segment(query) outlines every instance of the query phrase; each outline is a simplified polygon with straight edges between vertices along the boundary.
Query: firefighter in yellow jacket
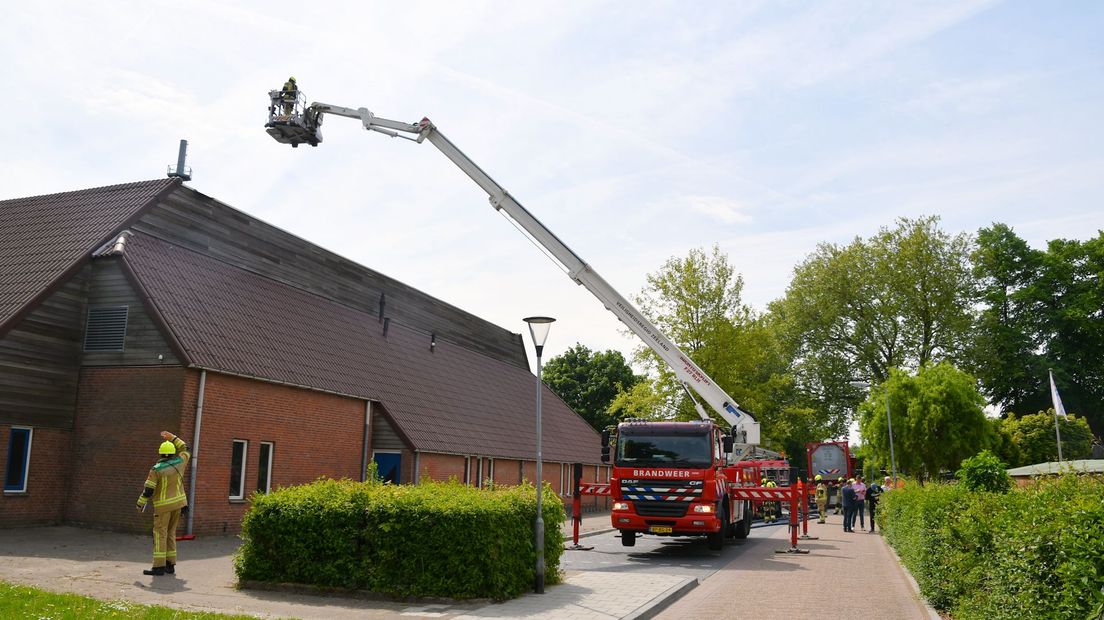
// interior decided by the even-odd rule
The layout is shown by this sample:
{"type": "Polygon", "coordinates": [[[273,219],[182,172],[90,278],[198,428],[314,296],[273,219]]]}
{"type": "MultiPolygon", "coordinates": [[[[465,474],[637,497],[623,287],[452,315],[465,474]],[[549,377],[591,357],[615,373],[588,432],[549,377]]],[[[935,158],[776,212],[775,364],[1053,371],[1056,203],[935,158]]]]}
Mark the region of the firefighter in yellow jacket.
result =
{"type": "Polygon", "coordinates": [[[816,486],[815,487],[815,500],[818,510],[818,523],[825,523],[826,519],[828,503],[828,485],[822,479],[822,475],[818,474],[815,477],[816,486]]]}
{"type": "Polygon", "coordinates": [[[152,569],[142,571],[147,575],[174,574],[177,561],[176,542],[176,532],[182,511],[187,505],[183,476],[191,456],[184,441],[170,432],[162,431],[160,436],[164,439],[159,448],[160,459],[151,469],[145,483],[143,492],[137,501],[137,509],[142,512],[152,498],[154,516],[153,523],[154,544],[152,569]]]}

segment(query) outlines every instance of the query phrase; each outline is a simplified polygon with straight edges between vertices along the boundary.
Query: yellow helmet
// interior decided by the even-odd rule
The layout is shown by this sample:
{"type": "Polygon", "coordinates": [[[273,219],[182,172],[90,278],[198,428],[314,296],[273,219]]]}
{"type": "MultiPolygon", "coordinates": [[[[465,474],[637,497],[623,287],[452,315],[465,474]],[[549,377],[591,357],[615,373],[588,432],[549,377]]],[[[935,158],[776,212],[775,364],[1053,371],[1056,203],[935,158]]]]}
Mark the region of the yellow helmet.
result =
{"type": "Polygon", "coordinates": [[[823,477],[819,474],[818,473],[815,477],[815,478],[816,481],[820,481],[822,478],[823,477]]]}
{"type": "Polygon", "coordinates": [[[294,76],[290,76],[288,81],[291,82],[296,82],[296,78],[294,76]]]}
{"type": "Polygon", "coordinates": [[[176,455],[176,448],[172,441],[165,441],[160,444],[159,451],[159,455],[176,455]]]}

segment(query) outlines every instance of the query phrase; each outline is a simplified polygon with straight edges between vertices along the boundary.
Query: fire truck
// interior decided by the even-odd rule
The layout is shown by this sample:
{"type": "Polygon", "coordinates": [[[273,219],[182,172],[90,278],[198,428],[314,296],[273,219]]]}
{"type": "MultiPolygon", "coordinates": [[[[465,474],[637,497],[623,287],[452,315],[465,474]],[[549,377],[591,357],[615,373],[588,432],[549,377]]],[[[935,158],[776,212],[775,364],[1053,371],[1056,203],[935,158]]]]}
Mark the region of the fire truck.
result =
{"type": "Polygon", "coordinates": [[[491,205],[515,222],[532,240],[548,252],[577,284],[582,285],[672,368],[702,421],[690,422],[630,422],[619,425],[615,431],[603,433],[603,461],[609,461],[611,445],[616,449],[610,491],[614,503],[611,518],[625,546],[633,546],[638,535],[645,533],[667,536],[706,536],[712,549],[722,548],[725,537],[747,537],[751,527],[751,501],[732,497],[733,485],[755,486],[759,481],[744,480],[734,463],[760,440],[760,425],[648,319],[524,207],[512,195],[447,139],[427,117],[413,124],[381,118],[364,107],[356,109],[315,102],[308,105],[301,91],[271,90],[266,130],[276,141],[296,147],[302,144],[317,146],[322,142],[320,127],[326,114],[358,119],[366,130],[419,143],[429,141],[488,194],[491,205]],[[723,425],[710,416],[700,402],[704,400],[723,421],[723,425]]]}

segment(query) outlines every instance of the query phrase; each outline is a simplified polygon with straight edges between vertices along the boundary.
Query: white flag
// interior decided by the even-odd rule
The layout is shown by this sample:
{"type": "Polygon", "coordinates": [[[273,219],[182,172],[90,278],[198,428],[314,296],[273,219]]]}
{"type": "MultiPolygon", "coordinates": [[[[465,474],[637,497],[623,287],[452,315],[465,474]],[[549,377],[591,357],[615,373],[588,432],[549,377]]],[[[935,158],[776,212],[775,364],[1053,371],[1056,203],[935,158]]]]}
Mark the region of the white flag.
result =
{"type": "Polygon", "coordinates": [[[1054,381],[1052,372],[1050,372],[1050,385],[1054,411],[1056,416],[1060,415],[1065,419],[1067,416],[1054,381]]]}

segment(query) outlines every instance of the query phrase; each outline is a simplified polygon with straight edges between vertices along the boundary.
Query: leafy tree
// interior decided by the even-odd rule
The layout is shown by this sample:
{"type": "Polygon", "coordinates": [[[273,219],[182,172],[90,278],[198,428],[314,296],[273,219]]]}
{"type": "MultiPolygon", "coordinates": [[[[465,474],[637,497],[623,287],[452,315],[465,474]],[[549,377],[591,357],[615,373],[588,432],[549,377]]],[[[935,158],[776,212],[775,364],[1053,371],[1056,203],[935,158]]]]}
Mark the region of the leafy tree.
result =
{"type": "Polygon", "coordinates": [[[977,282],[977,301],[981,304],[967,356],[970,369],[978,377],[983,389],[993,403],[1007,409],[1022,410],[1027,406],[1034,410],[1045,405],[1040,400],[1040,378],[1045,376],[1046,362],[1038,352],[1041,336],[1037,327],[1034,284],[1043,259],[1041,252],[1034,251],[1005,224],[997,224],[979,231],[973,257],[973,272],[977,282]]]}
{"type": "MultiPolygon", "coordinates": [[[[1047,359],[1050,363],[1066,409],[1084,415],[1095,432],[1104,435],[1104,230],[1095,238],[1087,241],[1053,240],[1048,245],[1039,279],[1035,285],[1040,329],[1047,359]]],[[[1045,398],[1040,410],[1049,406],[1049,386],[1045,375],[1039,375],[1039,393],[1045,398]]]]}
{"type": "Polygon", "coordinates": [[[646,380],[642,380],[634,385],[628,391],[624,391],[618,394],[611,403],[609,409],[610,415],[620,420],[632,418],[643,419],[670,419],[671,416],[667,413],[665,408],[668,401],[664,396],[656,392],[653,382],[646,380]]]}
{"type": "Polygon", "coordinates": [[[620,351],[610,350],[594,354],[587,346],[578,343],[561,355],[552,358],[543,366],[542,377],[546,384],[570,407],[579,414],[595,429],[602,430],[607,426],[618,422],[618,417],[610,412],[610,405],[621,391],[629,390],[641,379],[633,373],[620,351]]]}
{"type": "Polygon", "coordinates": [[[1012,481],[1006,470],[1007,466],[1001,459],[988,450],[984,450],[978,454],[963,461],[961,469],[956,472],[956,476],[966,488],[972,491],[983,491],[1003,493],[1009,491],[1012,486],[1012,481]]]}
{"type": "Polygon", "coordinates": [[[956,470],[965,458],[989,447],[993,441],[993,430],[983,413],[984,399],[977,389],[974,378],[946,362],[922,366],[915,376],[894,368],[885,383],[873,389],[869,398],[860,407],[860,431],[869,449],[864,453],[881,467],[890,465],[890,453],[886,407],[887,397],[892,418],[894,448],[898,470],[911,473],[921,479],[938,476],[942,471],[956,470]]]}
{"type": "Polygon", "coordinates": [[[996,457],[1013,467],[1022,465],[1020,449],[1012,434],[1012,427],[1009,423],[1008,418],[988,418],[991,427],[993,440],[992,451],[996,457]]]}
{"type": "Polygon", "coordinates": [[[967,358],[969,368],[978,376],[984,392],[1003,409],[1015,411],[1038,411],[1051,406],[1047,369],[1051,367],[1067,409],[1083,414],[1096,434],[1104,433],[1104,231],[1088,241],[1051,240],[1045,252],[1033,250],[1006,225],[998,224],[979,231],[977,248],[973,255],[974,274],[977,279],[979,312],[967,358]]]}
{"type": "MultiPolygon", "coordinates": [[[[1011,438],[1016,447],[1017,461],[1008,461],[1016,466],[1030,465],[1044,462],[1058,461],[1057,440],[1055,430],[1055,418],[1052,410],[1021,416],[1009,414],[1001,422],[1004,430],[1011,438]]],[[[1058,417],[1058,430],[1061,436],[1063,458],[1070,460],[1089,458],[1093,439],[1088,423],[1084,418],[1073,415],[1064,418],[1058,417]]]]}
{"type": "MultiPolygon", "coordinates": [[[[642,313],[673,341],[745,410],[751,411],[762,425],[766,446],[785,450],[787,441],[800,447],[795,453],[803,453],[800,442],[824,438],[825,423],[803,399],[790,372],[788,352],[778,336],[778,327],[772,316],[760,317],[741,301],[743,281],[715,245],[710,253],[695,248],[685,257],[670,258],[656,273],[648,274],[646,287],[635,300],[642,313]]],[[[649,348],[640,346],[634,358],[651,372],[654,382],[650,389],[639,388],[618,401],[618,407],[629,412],[649,408],[654,416],[678,419],[698,419],[693,406],[673,371],[649,348]]],[[[845,424],[837,424],[838,429],[845,429],[845,424]]]]}
{"type": "Polygon", "coordinates": [[[883,229],[870,240],[858,238],[845,247],[823,243],[796,270],[785,296],[771,305],[771,311],[780,323],[784,341],[793,353],[795,376],[800,389],[817,408],[832,417],[846,419],[863,394],[848,382],[863,377],[874,383],[885,381],[893,367],[918,368],[928,363],[957,358],[966,344],[970,326],[969,303],[973,295],[968,261],[970,244],[967,235],[952,236],[939,229],[936,216],[913,220],[901,218],[894,229],[883,229]]]}

